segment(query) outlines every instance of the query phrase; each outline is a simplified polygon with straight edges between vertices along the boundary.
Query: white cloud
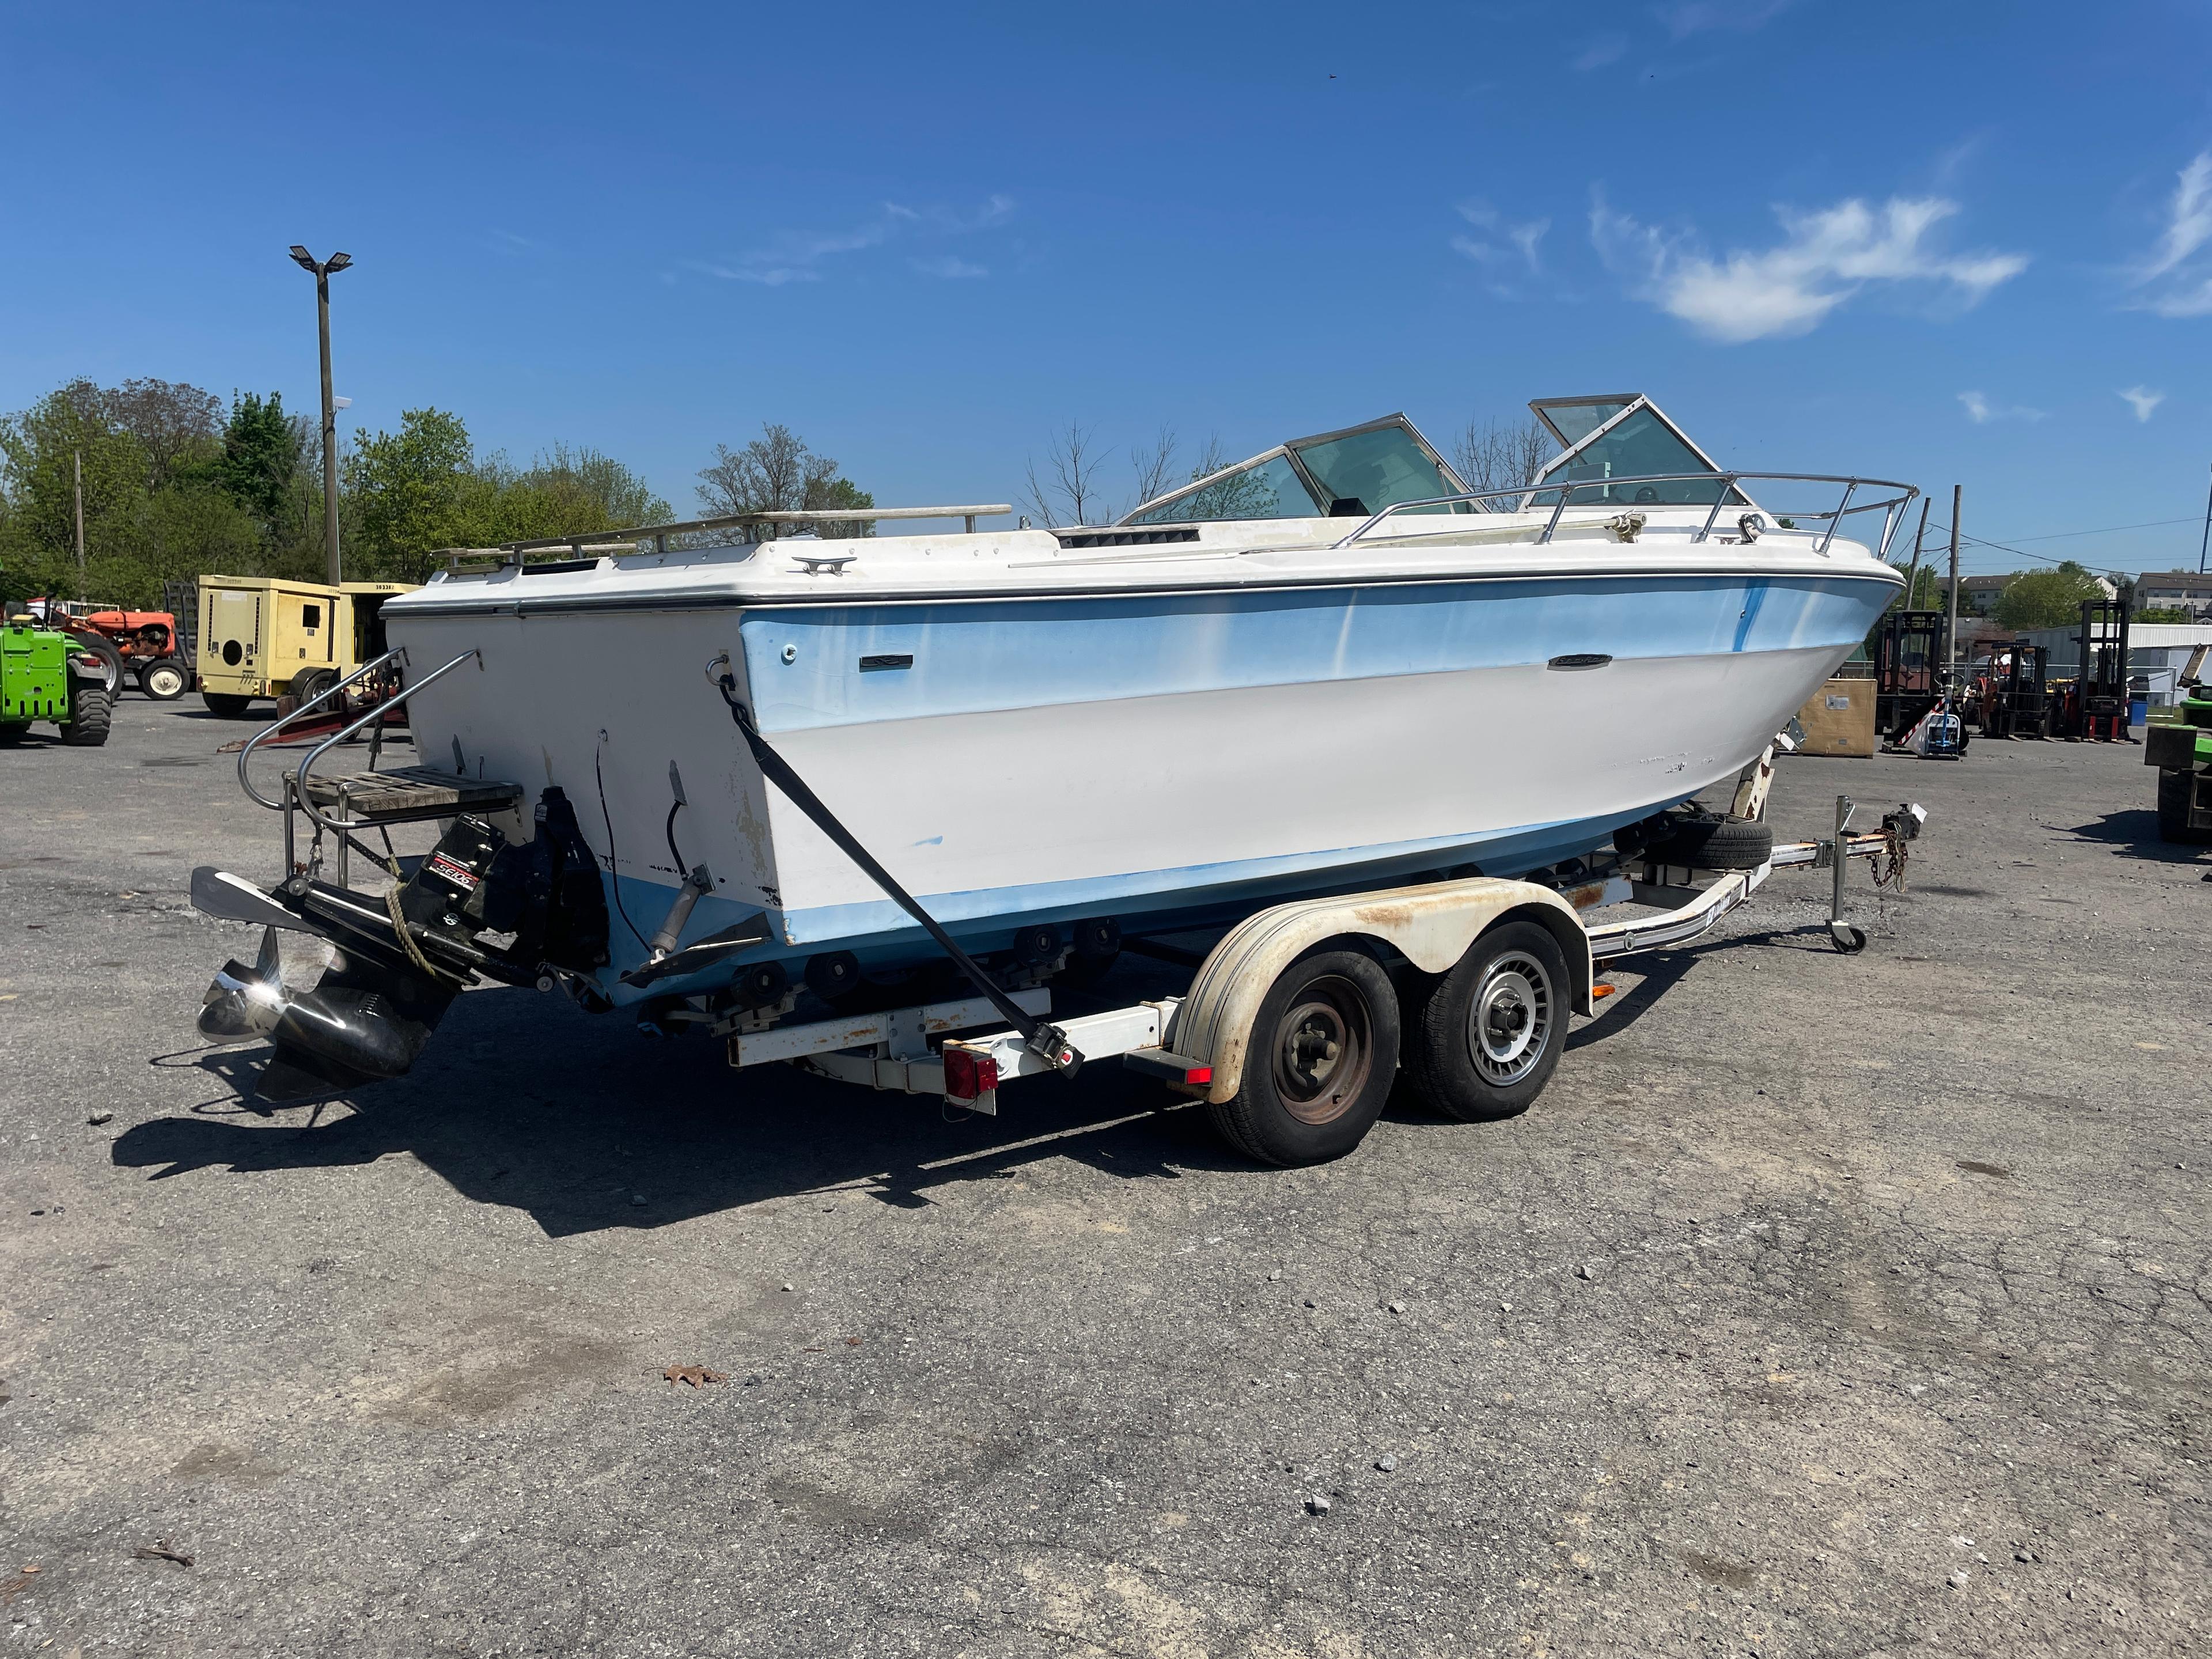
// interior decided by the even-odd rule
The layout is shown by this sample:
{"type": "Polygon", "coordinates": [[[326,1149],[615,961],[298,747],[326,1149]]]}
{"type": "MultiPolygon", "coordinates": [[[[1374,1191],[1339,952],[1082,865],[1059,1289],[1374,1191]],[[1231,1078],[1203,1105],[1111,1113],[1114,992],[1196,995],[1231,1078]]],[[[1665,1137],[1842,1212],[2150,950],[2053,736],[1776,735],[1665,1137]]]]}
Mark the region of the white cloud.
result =
{"type": "Polygon", "coordinates": [[[2212,314],[2212,260],[2197,257],[2212,238],[2212,149],[2199,153],[2179,173],[2165,226],[2155,248],[2132,269],[2133,284],[2144,291],[2137,307],[2171,319],[2212,314]]]}
{"type": "Polygon", "coordinates": [[[1992,404],[1984,392],[1968,390],[1957,395],[1970,420],[1977,424],[1985,424],[1996,421],[2016,419],[2032,422],[2046,418],[2045,411],[2021,405],[2002,406],[1992,404]]]}
{"type": "Polygon", "coordinates": [[[947,280],[981,278],[989,275],[988,267],[969,262],[950,254],[928,258],[917,258],[909,261],[914,268],[924,274],[947,280]]]}
{"type": "Polygon", "coordinates": [[[2158,405],[2166,398],[2164,392],[2154,391],[2141,386],[2119,391],[2117,395],[2129,404],[2139,422],[2148,422],[2158,405]]]}
{"type": "Polygon", "coordinates": [[[1891,198],[1876,210],[1856,198],[1809,214],[1777,208],[1786,240],[1765,251],[1733,250],[1716,261],[1689,233],[1666,234],[1611,210],[1601,193],[1593,192],[1591,240],[1609,265],[1634,280],[1638,294],[1712,339],[1731,343],[1806,334],[1870,283],[1933,282],[1971,305],[2027,267],[2027,257],[2006,252],[1947,256],[1926,246],[1931,229],[1959,211],[1957,204],[1941,198],[1891,198]]]}
{"type": "MultiPolygon", "coordinates": [[[[886,202],[873,217],[847,230],[828,232],[787,230],[776,233],[760,246],[726,261],[697,263],[692,267],[720,278],[771,286],[822,280],[823,264],[840,256],[860,252],[908,235],[958,236],[996,226],[1012,216],[1015,205],[1011,198],[994,194],[972,212],[935,207],[919,209],[886,202]]],[[[984,276],[987,268],[946,256],[912,259],[915,268],[942,277],[984,276]]]]}
{"type": "Polygon", "coordinates": [[[1486,202],[1472,200],[1457,204],[1456,211],[1477,234],[1455,234],[1449,244],[1466,258],[1495,272],[1522,270],[1530,276],[1541,275],[1540,245],[1552,223],[1548,218],[1522,222],[1508,221],[1486,202]]]}
{"type": "Polygon", "coordinates": [[[1620,60],[1628,52],[1629,40],[1626,34],[1616,32],[1606,32],[1593,37],[1584,49],[1572,62],[1572,67],[1578,71],[1588,71],[1604,67],[1620,60]]]}
{"type": "Polygon", "coordinates": [[[1794,0],[1674,0],[1654,9],[1675,40],[1708,31],[1749,32],[1759,28],[1789,8],[1794,0]]]}

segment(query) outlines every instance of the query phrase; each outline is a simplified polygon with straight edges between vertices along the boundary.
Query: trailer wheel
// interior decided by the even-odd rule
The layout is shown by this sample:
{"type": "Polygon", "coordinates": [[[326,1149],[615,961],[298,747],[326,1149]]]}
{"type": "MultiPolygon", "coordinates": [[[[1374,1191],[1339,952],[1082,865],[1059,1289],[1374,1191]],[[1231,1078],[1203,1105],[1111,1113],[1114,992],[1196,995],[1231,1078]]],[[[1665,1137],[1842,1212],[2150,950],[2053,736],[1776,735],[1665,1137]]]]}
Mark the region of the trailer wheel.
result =
{"type": "Polygon", "coordinates": [[[1550,931],[1533,922],[1512,921],[1478,937],[1461,962],[1431,986],[1409,1020],[1407,1069],[1414,1094],[1431,1109],[1460,1121],[1489,1121],[1519,1115],[1539,1096],[1555,1067],[1566,1036],[1571,982],[1564,954],[1550,931]]]}
{"type": "Polygon", "coordinates": [[[165,657],[142,664],[137,677],[140,689],[149,699],[163,702],[173,701],[181,696],[189,685],[189,677],[181,663],[173,657],[165,657]]]}
{"type": "Polygon", "coordinates": [[[111,701],[120,696],[125,671],[122,653],[106,636],[95,634],[72,635],[67,649],[98,657],[101,663],[105,693],[111,701]]]}
{"type": "Polygon", "coordinates": [[[222,719],[236,719],[247,716],[252,699],[240,695],[202,691],[202,700],[210,712],[222,719]]]}
{"type": "Polygon", "coordinates": [[[2196,845],[2212,843],[2212,830],[2190,827],[2191,798],[2196,774],[2190,769],[2160,769],[2158,773],[2156,811],[2160,836],[2162,841],[2176,844],[2196,845]]]}
{"type": "Polygon", "coordinates": [[[59,726],[61,742],[70,746],[102,746],[108,738],[111,718],[110,694],[105,690],[88,688],[76,690],[72,701],[73,721],[59,726]]]}
{"type": "Polygon", "coordinates": [[[1214,1127],[1228,1141],[1256,1159],[1277,1165],[1313,1164],[1344,1155],[1360,1142],[1381,1112],[1395,1080],[1400,1042],[1400,1014],[1389,978],[1372,958],[1355,950],[1321,948],[1301,957],[1281,974],[1263,1000],[1249,1036],[1241,1086],[1231,1098],[1210,1104],[1214,1127]]]}

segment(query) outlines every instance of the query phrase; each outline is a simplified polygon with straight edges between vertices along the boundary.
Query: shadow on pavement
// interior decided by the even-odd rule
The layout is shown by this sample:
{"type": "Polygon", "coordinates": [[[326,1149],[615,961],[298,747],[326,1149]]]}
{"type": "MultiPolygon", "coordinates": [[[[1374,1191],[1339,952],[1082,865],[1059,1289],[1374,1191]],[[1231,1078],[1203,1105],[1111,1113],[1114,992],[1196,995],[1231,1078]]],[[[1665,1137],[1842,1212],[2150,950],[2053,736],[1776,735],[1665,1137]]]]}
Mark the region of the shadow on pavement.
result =
{"type": "Polygon", "coordinates": [[[2066,831],[2081,839],[2112,845],[2117,855],[2171,864],[2191,864],[2199,861],[2204,848],[2161,841],[2154,810],[2146,807],[2115,811],[2091,822],[2069,828],[2066,831]]]}
{"type": "MultiPolygon", "coordinates": [[[[1066,1157],[1126,1179],[1177,1179],[1192,1173],[1269,1174],[1220,1146],[1200,1109],[1109,1060],[1087,1066],[1075,1080],[1030,1079],[1005,1091],[1000,1117],[949,1116],[938,1099],[867,1091],[779,1066],[732,1072],[719,1041],[648,1038],[615,1016],[588,1017],[558,998],[500,988],[470,993],[456,1004],[414,1073],[381,1085],[268,1111],[250,1100],[266,1048],[232,1048],[155,1056],[155,1067],[199,1069],[224,1092],[183,1114],[136,1125],[113,1142],[112,1162],[161,1178],[214,1168],[243,1176],[368,1164],[398,1153],[415,1158],[471,1200],[525,1210],[550,1237],[659,1225],[797,1194],[852,1191],[901,1207],[924,1207],[941,1188],[1009,1176],[1029,1164],[1066,1157]]],[[[1657,957],[1619,1006],[1569,1037],[1574,1049],[1626,1030],[1695,966],[1695,951],[1657,957]]],[[[1141,963],[1117,970],[1099,999],[1069,996],[1066,1012],[1164,994],[1177,971],[1141,963]]],[[[1386,1115],[1395,1121],[1465,1133],[1394,1103],[1386,1115]]]]}

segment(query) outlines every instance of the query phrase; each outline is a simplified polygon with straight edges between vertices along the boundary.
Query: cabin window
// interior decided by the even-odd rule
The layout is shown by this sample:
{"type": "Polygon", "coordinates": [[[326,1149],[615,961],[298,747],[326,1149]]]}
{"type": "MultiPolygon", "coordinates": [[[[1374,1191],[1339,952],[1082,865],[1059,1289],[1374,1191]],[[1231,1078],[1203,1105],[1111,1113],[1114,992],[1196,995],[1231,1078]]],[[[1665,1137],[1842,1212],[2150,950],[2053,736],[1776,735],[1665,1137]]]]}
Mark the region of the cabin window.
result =
{"type": "MultiPolygon", "coordinates": [[[[1706,505],[1714,502],[1720,485],[1695,478],[1638,484],[1632,480],[1651,475],[1713,472],[1713,469],[1651,408],[1639,409],[1542,475],[1544,485],[1566,481],[1592,481],[1589,488],[1575,489],[1571,499],[1574,505],[1620,502],[1632,505],[1706,505]]],[[[1577,405],[1570,410],[1550,410],[1553,419],[1599,405],[1577,405]]],[[[1733,489],[1729,494],[1729,504],[1741,504],[1745,499],[1733,489]]]]}
{"type": "Polygon", "coordinates": [[[1248,464],[1126,520],[1133,524],[1158,524],[1222,520],[1322,517],[1321,511],[1286,456],[1279,453],[1248,464]]]}
{"type": "MultiPolygon", "coordinates": [[[[1404,428],[1395,423],[1298,447],[1296,453],[1330,501],[1333,512],[1351,512],[1334,504],[1341,502],[1357,503],[1357,516],[1365,516],[1400,502],[1432,499],[1460,493],[1404,428]]],[[[1433,507],[1422,512],[1445,512],[1450,508],[1433,507]]]]}

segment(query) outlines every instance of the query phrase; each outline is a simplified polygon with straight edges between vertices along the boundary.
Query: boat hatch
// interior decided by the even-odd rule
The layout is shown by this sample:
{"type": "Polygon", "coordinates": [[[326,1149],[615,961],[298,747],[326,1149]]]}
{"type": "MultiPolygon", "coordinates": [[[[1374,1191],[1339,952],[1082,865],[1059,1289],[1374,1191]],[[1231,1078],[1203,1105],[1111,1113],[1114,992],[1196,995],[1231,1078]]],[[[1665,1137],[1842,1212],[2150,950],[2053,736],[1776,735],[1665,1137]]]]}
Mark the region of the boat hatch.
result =
{"type": "MultiPolygon", "coordinates": [[[[1569,500],[1573,506],[1618,502],[1637,505],[1711,505],[1723,485],[1668,475],[1721,471],[1649,398],[1638,394],[1601,394],[1586,397],[1539,399],[1528,407],[1568,449],[1538,473],[1539,484],[1591,480],[1589,488],[1575,489],[1569,500]],[[1615,478],[1650,480],[1616,486],[1604,481],[1615,478]]],[[[1749,505],[1739,489],[1729,489],[1728,505],[1749,505]]]]}
{"type": "MultiPolygon", "coordinates": [[[[1126,525],[1178,524],[1218,520],[1368,516],[1389,506],[1462,493],[1467,488],[1409,421],[1401,413],[1356,427],[1290,441],[1139,507],[1117,522],[1126,525]]],[[[1470,511],[1464,503],[1412,510],[1427,512],[1470,511]]]]}

